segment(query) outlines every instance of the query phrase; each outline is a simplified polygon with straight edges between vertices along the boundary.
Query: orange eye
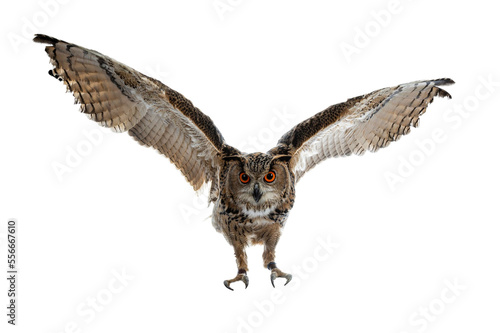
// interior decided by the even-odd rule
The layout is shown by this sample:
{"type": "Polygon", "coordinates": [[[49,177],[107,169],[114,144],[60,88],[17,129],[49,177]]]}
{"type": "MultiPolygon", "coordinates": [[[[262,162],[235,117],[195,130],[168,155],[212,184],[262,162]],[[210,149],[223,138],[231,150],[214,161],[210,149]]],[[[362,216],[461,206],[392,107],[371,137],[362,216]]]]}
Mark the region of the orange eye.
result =
{"type": "Polygon", "coordinates": [[[250,178],[246,173],[242,172],[239,177],[241,182],[245,184],[249,182],[250,180],[250,178]]]}
{"type": "Polygon", "coordinates": [[[264,177],[264,180],[269,183],[273,182],[275,180],[276,176],[275,172],[271,171],[264,177]]]}

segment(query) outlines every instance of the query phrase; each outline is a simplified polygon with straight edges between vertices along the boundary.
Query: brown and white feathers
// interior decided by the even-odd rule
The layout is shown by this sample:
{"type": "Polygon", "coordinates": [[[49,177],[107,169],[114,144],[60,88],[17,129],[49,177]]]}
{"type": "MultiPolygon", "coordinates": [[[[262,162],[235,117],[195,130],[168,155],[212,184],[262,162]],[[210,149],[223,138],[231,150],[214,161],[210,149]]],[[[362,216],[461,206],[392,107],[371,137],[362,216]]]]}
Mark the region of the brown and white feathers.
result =
{"type": "Polygon", "coordinates": [[[221,153],[224,149],[224,139],[209,117],[202,113],[185,97],[160,82],[98,52],[91,50],[44,35],[36,35],[34,42],[49,44],[45,49],[54,68],[48,73],[64,83],[69,91],[73,93],[76,102],[81,105],[81,111],[94,121],[117,132],[127,132],[141,144],[152,147],[167,157],[178,167],[196,191],[204,184],[213,181],[219,165],[221,153]]]}
{"type": "Polygon", "coordinates": [[[47,44],[46,51],[54,68],[48,72],[64,83],[81,106],[81,111],[100,124],[119,132],[126,131],[140,143],[152,147],[170,159],[181,171],[196,191],[206,184],[211,183],[210,199],[214,204],[213,225],[234,248],[238,271],[236,278],[224,281],[224,285],[232,291],[231,284],[240,280],[248,287],[246,246],[253,244],[264,244],[263,265],[271,271],[271,284],[278,278],[283,278],[289,283],[293,276],[280,270],[275,263],[275,249],[295,199],[295,183],[306,172],[327,158],[355,154],[360,155],[367,151],[375,151],[409,133],[411,127],[418,127],[419,119],[435,96],[451,97],[437,86],[454,83],[449,79],[419,81],[379,90],[330,107],[295,126],[279,140],[278,145],[266,153],[245,154],[226,144],[222,136],[210,119],[180,94],[160,82],[100,53],[44,35],[36,35],[34,41],[47,44]]]}
{"type": "MultiPolygon", "coordinates": [[[[217,188],[218,175],[225,158],[242,155],[238,150],[226,144],[222,136],[211,120],[182,95],[160,82],[100,53],[46,35],[36,35],[33,41],[48,44],[46,51],[54,68],[49,73],[63,82],[81,106],[81,111],[100,124],[119,132],[126,131],[140,143],[154,148],[167,157],[178,167],[196,191],[204,184],[210,183],[217,188]]],[[[290,168],[298,181],[303,174],[325,159],[338,156],[361,155],[367,150],[374,152],[409,133],[412,126],[417,128],[421,116],[435,96],[451,97],[448,93],[437,86],[455,83],[449,79],[432,80],[412,82],[378,90],[329,107],[295,126],[280,139],[277,146],[269,151],[270,155],[288,156],[290,168]]]]}
{"type": "Polygon", "coordinates": [[[294,172],[297,180],[306,172],[322,161],[330,157],[348,156],[352,154],[362,155],[367,151],[375,152],[380,148],[386,147],[392,142],[409,133],[411,128],[419,125],[420,117],[424,112],[435,96],[452,98],[449,94],[437,86],[453,84],[453,80],[446,79],[424,81],[417,81],[374,91],[368,94],[352,98],[343,103],[334,105],[295,126],[280,139],[277,146],[270,153],[287,154],[291,156],[290,166],[294,172]]]}

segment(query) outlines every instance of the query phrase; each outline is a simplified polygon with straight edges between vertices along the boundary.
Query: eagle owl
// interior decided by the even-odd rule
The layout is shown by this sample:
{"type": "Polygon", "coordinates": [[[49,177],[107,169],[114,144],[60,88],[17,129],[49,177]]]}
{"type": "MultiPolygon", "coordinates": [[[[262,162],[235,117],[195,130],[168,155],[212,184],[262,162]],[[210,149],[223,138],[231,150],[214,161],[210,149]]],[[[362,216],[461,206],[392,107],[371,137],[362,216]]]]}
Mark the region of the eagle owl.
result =
{"type": "Polygon", "coordinates": [[[378,90],[329,107],[297,125],[283,135],[274,148],[265,153],[244,153],[227,144],[212,120],[182,95],[162,83],[100,53],[45,35],[35,35],[34,42],[49,44],[45,49],[53,66],[49,74],[63,82],[81,106],[81,111],[94,121],[117,132],[127,132],[142,145],[152,147],[170,159],[196,191],[206,184],[210,184],[209,200],[213,205],[212,224],[234,248],[238,270],[236,277],[223,282],[230,290],[233,282],[241,281],[248,287],[246,246],[263,243],[263,265],[271,271],[271,282],[274,288],[275,279],[282,278],[288,283],[293,277],[278,268],[275,262],[275,250],[295,198],[295,185],[306,172],[325,159],[338,156],[361,155],[367,150],[374,152],[409,133],[411,127],[419,126],[419,119],[435,96],[452,98],[449,94],[437,86],[453,84],[452,79],[442,79],[412,82],[378,90]]]}

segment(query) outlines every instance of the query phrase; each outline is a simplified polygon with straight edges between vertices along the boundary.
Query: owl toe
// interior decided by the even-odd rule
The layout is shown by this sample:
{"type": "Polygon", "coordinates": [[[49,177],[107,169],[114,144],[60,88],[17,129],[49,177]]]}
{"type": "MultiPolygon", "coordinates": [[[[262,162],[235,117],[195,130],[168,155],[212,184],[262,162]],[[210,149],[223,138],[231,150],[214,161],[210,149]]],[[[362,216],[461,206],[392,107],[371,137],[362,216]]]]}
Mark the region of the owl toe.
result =
{"type": "Polygon", "coordinates": [[[225,280],[224,282],[224,286],[229,289],[233,291],[234,291],[234,289],[230,287],[233,282],[242,281],[245,285],[245,289],[248,287],[249,283],[249,279],[246,273],[242,273],[240,274],[239,274],[234,278],[230,280],[225,280]]]}

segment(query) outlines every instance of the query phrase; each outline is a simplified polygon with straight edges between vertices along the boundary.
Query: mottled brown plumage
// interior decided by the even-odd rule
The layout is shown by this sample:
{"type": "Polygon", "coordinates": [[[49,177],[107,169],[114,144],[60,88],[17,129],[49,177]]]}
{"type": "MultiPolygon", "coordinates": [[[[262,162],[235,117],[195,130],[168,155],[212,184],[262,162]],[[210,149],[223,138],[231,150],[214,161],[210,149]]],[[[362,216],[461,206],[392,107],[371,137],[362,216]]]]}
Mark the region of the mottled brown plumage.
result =
{"type": "Polygon", "coordinates": [[[418,81],[378,90],[330,107],[295,126],[280,139],[276,147],[265,153],[244,153],[226,144],[222,136],[211,120],[182,95],[160,82],[98,52],[43,35],[36,35],[33,41],[48,44],[46,51],[54,68],[48,73],[64,83],[89,118],[118,132],[126,131],[142,145],[152,147],[170,159],[197,191],[205,184],[211,184],[210,200],[214,205],[212,224],[234,248],[238,269],[237,277],[223,282],[230,290],[232,282],[241,281],[248,285],[246,247],[255,244],[264,244],[263,265],[271,270],[271,282],[280,277],[289,282],[292,276],[278,269],[275,262],[275,249],[295,199],[295,185],[305,172],[329,157],[361,155],[368,150],[373,152],[409,133],[411,127],[418,126],[420,117],[435,96],[452,97],[438,86],[454,83],[449,79],[418,81]]]}

